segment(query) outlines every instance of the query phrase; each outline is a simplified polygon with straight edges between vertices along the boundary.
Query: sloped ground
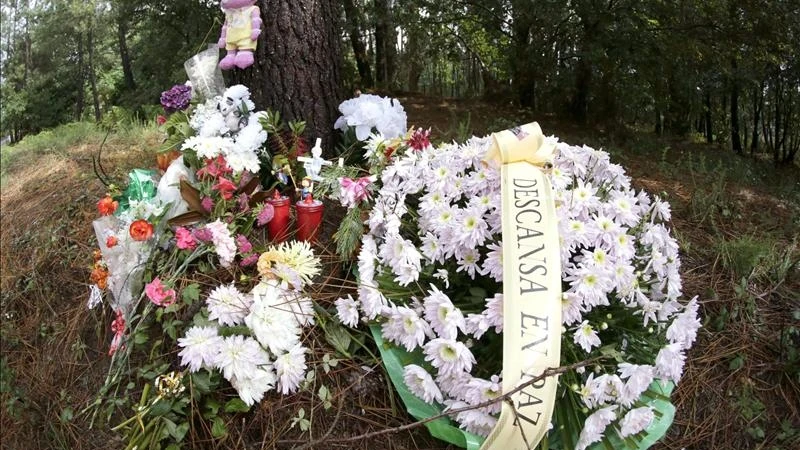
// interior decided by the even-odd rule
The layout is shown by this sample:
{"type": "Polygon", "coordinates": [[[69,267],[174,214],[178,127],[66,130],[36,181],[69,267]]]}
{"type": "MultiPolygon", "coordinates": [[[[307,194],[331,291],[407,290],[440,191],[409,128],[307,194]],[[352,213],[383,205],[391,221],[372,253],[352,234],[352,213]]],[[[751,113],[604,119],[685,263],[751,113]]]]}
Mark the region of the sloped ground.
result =
{"type": "MultiPolygon", "coordinates": [[[[409,124],[433,128],[434,137],[454,138],[483,133],[534,119],[542,122],[544,130],[572,143],[584,143],[611,151],[614,160],[626,166],[637,187],[665,196],[672,202],[674,230],[682,246],[685,297],[700,296],[704,327],[686,365],[685,375],[673,399],[679,410],[672,430],[659,449],[789,449],[800,448],[800,279],[799,268],[800,175],[796,167],[779,170],[758,162],[735,158],[715,148],[630,133],[624,142],[615,141],[599,130],[586,131],[501,105],[406,96],[400,98],[409,114],[409,124]]],[[[121,441],[100,420],[89,429],[90,417],[79,412],[93,400],[107,370],[108,312],[85,310],[94,237],[90,225],[95,216],[95,201],[106,191],[93,175],[91,156],[98,153],[100,139],[53,153],[44,152],[21,155],[2,168],[5,180],[0,198],[1,262],[2,363],[0,367],[0,423],[3,449],[56,448],[94,449],[123,448],[121,441]]],[[[359,442],[337,444],[334,440],[409,423],[409,419],[396,404],[378,367],[370,371],[353,362],[342,362],[324,377],[333,394],[333,407],[326,411],[312,392],[287,397],[269,396],[254,413],[227,416],[228,438],[212,442],[207,424],[195,423],[186,448],[289,448],[309,442],[309,435],[289,426],[298,409],[315,410],[311,438],[328,440],[318,448],[409,449],[446,448],[426,435],[424,428],[359,442]]],[[[159,137],[154,130],[145,130],[137,141],[110,139],[103,151],[103,165],[120,181],[131,167],[150,165],[159,137]]],[[[318,301],[330,301],[353,286],[336,278],[338,270],[332,263],[330,280],[317,294],[318,301]]],[[[316,334],[311,339],[316,363],[333,350],[316,334]]],[[[111,425],[130,414],[130,410],[118,409],[111,425]]]]}

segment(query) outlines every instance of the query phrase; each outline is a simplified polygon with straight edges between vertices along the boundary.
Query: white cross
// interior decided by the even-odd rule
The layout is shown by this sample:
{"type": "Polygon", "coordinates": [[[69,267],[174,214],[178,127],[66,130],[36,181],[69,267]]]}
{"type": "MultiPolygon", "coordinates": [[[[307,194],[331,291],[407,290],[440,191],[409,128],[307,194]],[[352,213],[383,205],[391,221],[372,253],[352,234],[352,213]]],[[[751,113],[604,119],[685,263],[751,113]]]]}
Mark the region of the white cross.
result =
{"type": "Polygon", "coordinates": [[[298,157],[297,160],[304,163],[304,168],[308,178],[314,181],[322,181],[322,178],[319,176],[322,166],[327,166],[332,165],[332,162],[323,159],[321,156],[322,151],[321,146],[321,139],[317,137],[315,145],[311,151],[313,157],[298,157]]]}

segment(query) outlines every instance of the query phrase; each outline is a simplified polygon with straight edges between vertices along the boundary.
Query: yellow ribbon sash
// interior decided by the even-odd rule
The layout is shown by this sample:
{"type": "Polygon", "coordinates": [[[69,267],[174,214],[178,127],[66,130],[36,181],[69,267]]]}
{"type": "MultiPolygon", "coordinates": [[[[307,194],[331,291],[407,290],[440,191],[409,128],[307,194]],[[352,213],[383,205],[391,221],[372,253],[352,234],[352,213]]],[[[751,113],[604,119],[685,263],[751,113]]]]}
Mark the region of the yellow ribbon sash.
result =
{"type": "MultiPolygon", "coordinates": [[[[544,170],[552,159],[555,144],[547,143],[538,124],[532,123],[493,134],[493,147],[487,152],[486,161],[490,164],[501,165],[502,183],[502,207],[504,323],[503,344],[503,391],[507,392],[542,374],[546,369],[560,367],[561,303],[561,270],[557,221],[551,186],[544,170]]],[[[553,411],[557,384],[557,377],[549,377],[531,384],[515,394],[503,405],[498,423],[480,449],[526,450],[535,448],[548,431],[553,411]]]]}

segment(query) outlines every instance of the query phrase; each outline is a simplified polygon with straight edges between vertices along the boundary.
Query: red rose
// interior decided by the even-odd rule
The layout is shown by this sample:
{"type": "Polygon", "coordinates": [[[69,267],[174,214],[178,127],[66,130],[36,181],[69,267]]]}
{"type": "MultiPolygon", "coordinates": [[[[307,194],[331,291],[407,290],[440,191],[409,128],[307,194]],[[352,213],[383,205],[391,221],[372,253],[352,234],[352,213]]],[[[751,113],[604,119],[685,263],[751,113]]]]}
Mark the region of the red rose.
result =
{"type": "Polygon", "coordinates": [[[141,219],[133,222],[130,227],[129,231],[131,238],[137,241],[145,241],[149,239],[153,236],[154,230],[153,225],[145,220],[141,219]]]}
{"type": "Polygon", "coordinates": [[[113,236],[109,236],[106,241],[106,247],[108,248],[112,248],[117,245],[118,241],[117,237],[112,235],[113,236]]]}
{"type": "Polygon", "coordinates": [[[166,123],[167,119],[166,117],[162,115],[158,115],[156,121],[157,119],[157,123],[160,127],[160,125],[164,125],[166,123]]]}
{"type": "Polygon", "coordinates": [[[101,215],[106,216],[113,214],[116,210],[118,206],[118,202],[113,200],[111,196],[107,195],[107,196],[98,201],[97,205],[98,211],[101,215]]]}

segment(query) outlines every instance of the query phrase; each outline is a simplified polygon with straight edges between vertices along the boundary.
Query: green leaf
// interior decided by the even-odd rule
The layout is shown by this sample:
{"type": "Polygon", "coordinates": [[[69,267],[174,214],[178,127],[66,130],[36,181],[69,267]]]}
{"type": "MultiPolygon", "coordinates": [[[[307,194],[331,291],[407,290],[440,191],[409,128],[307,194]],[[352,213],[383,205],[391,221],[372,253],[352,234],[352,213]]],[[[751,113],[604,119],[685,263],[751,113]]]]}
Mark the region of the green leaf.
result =
{"type": "Polygon", "coordinates": [[[187,305],[192,305],[194,302],[199,300],[200,296],[200,289],[198,283],[192,283],[184,287],[181,294],[182,298],[187,305]]]}
{"type": "Polygon", "coordinates": [[[170,401],[163,399],[161,399],[152,406],[148,414],[155,417],[164,415],[170,411],[172,406],[170,401]]]}
{"type": "MultiPolygon", "coordinates": [[[[384,366],[395,388],[403,401],[409,414],[420,420],[440,414],[443,410],[441,406],[428,404],[410,392],[404,381],[404,366],[408,364],[426,365],[420,352],[410,353],[401,348],[386,343],[381,334],[381,328],[373,324],[370,329],[380,352],[384,366]]],[[[425,424],[431,435],[441,440],[469,450],[478,450],[485,439],[460,429],[448,418],[441,418],[425,424]]]]}
{"type": "Polygon", "coordinates": [[[203,417],[208,420],[209,420],[217,416],[221,406],[218,400],[212,397],[209,397],[204,400],[204,408],[203,417]]]}
{"type": "Polygon", "coordinates": [[[224,409],[225,413],[244,413],[249,411],[250,407],[243,401],[239,398],[234,398],[226,403],[224,409]]]}
{"type": "Polygon", "coordinates": [[[339,353],[349,358],[351,356],[349,349],[352,339],[347,330],[342,326],[337,323],[330,323],[325,328],[325,337],[328,343],[332,345],[339,353]]]}
{"type": "Polygon", "coordinates": [[[194,392],[198,394],[206,394],[212,391],[211,380],[211,374],[205,370],[200,370],[202,371],[195,372],[190,375],[191,387],[194,392]]]}
{"type": "Polygon", "coordinates": [[[221,417],[214,417],[211,431],[213,437],[217,438],[221,438],[225,437],[228,433],[225,423],[221,417]]]}
{"type": "Polygon", "coordinates": [[[62,423],[66,423],[71,421],[73,418],[74,414],[72,409],[68,407],[61,411],[59,418],[62,423]]]}

